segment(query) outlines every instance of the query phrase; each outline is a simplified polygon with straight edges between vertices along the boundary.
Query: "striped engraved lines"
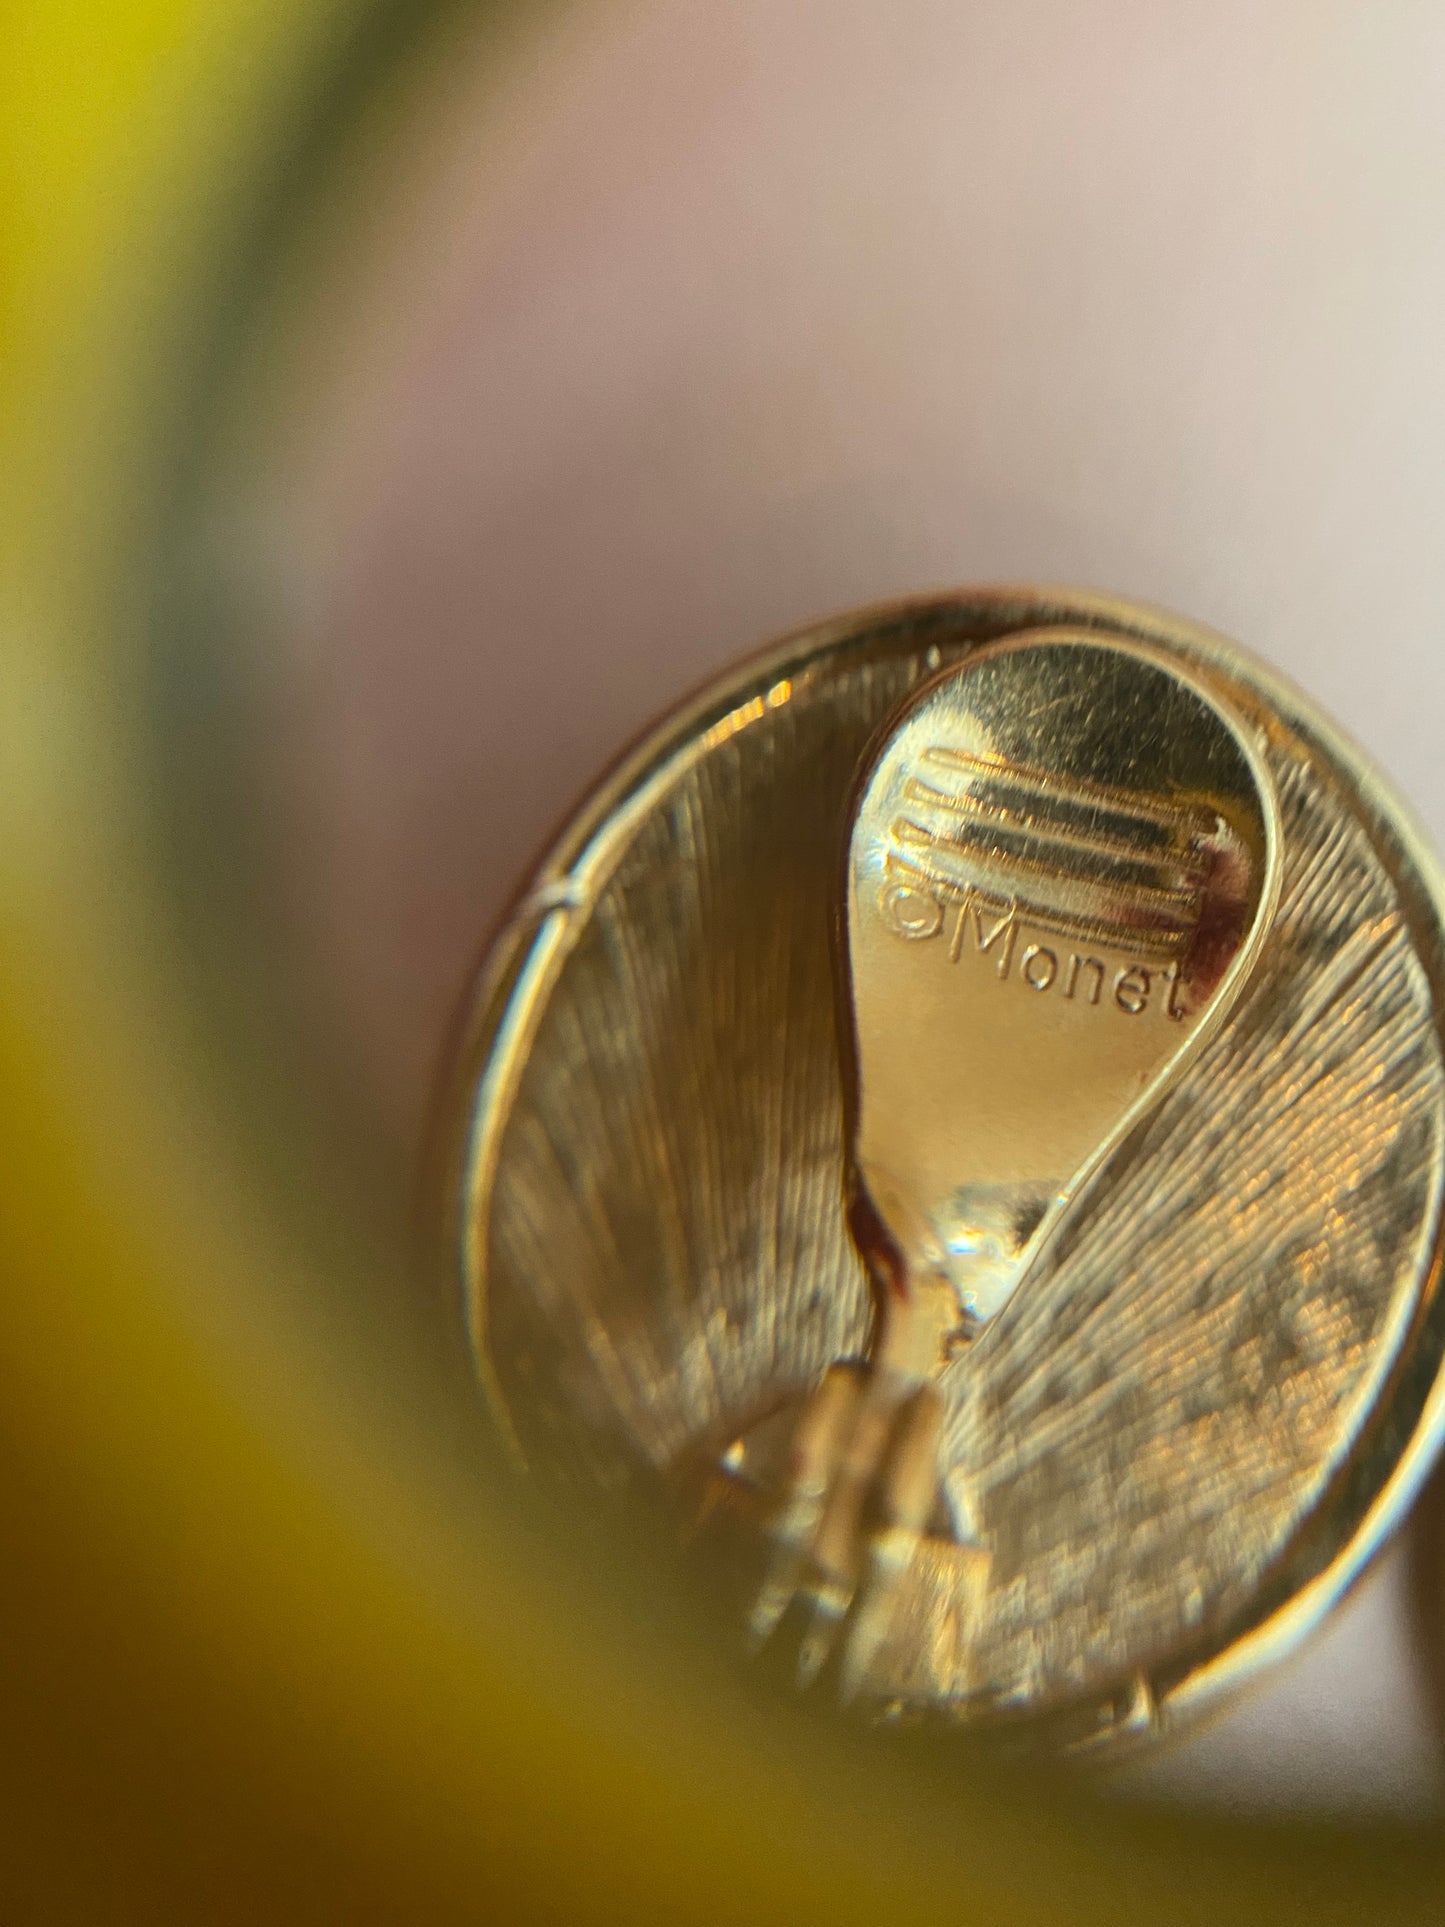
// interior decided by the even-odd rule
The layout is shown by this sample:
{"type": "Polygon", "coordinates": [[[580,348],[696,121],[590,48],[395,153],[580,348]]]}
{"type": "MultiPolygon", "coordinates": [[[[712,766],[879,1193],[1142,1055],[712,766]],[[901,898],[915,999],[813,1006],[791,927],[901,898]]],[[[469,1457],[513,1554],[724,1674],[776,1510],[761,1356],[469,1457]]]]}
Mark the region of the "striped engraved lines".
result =
{"type": "Polygon", "coordinates": [[[1065,936],[1168,962],[1182,955],[1200,918],[1210,862],[1202,841],[1218,831],[1218,818],[1207,809],[1043,770],[982,752],[936,746],[925,751],[903,790],[904,809],[889,827],[888,876],[943,903],[972,901],[1065,936]]]}

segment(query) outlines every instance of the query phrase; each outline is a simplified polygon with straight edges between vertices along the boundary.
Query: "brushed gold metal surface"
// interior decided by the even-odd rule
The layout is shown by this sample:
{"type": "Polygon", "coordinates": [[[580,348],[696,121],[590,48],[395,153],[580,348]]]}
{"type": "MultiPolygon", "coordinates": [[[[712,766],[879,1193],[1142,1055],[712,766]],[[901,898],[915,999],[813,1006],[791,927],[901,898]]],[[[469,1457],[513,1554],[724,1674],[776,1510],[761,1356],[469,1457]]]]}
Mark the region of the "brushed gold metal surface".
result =
{"type": "MultiPolygon", "coordinates": [[[[1236,1683],[1307,1630],[1379,1544],[1422,1477],[1441,1430],[1439,1260],[1445,1083],[1440,1036],[1440,887],[1430,859],[1363,763],[1295,693],[1217,638],[1159,613],[1079,593],[999,590],[936,598],[830,623],[744,666],[655,733],[578,815],[492,954],[462,1060],[456,1224],[482,1378],[527,1462],[581,1485],[617,1490],[716,1462],[741,1516],[760,1532],[776,1509],[776,1453],[836,1361],[864,1358],[878,1329],[868,1273],[847,1224],[852,1046],[835,975],[840,865],[870,743],[932,679],[1029,630],[1068,627],[1055,646],[1176,694],[1198,727],[1164,732],[1198,763],[1161,775],[1044,768],[1031,744],[934,739],[924,698],[909,820],[965,853],[943,882],[966,891],[989,874],[1065,930],[1016,928],[1009,977],[986,987],[1036,1014],[1058,1004],[1077,952],[1073,1021],[1114,1025],[1127,1071],[1082,1126],[1026,1176],[1056,1185],[1050,1229],[938,1372],[937,1472],[968,1526],[935,1511],[866,1656],[866,1692],[884,1706],[969,1720],[1033,1714],[1058,1739],[1142,1736],[1236,1683]],[[1234,869],[1235,931],[1222,974],[1189,953],[1214,873],[1234,869]],[[1045,836],[1081,848],[1090,883],[1015,890],[1045,836]],[[1085,963],[1109,936],[1098,1003],[1077,1008],[1085,963]],[[1057,959],[1045,988],[1015,977],[1030,942],[1057,959]],[[1012,832],[980,846],[973,822],[1012,832]]],[[[893,943],[953,985],[1000,951],[949,956],[947,902],[938,932],[893,943]]],[[[872,853],[905,849],[885,775],[872,853]]],[[[1000,1056],[982,1101],[1006,1108],[1008,1072],[1000,1056]]]]}

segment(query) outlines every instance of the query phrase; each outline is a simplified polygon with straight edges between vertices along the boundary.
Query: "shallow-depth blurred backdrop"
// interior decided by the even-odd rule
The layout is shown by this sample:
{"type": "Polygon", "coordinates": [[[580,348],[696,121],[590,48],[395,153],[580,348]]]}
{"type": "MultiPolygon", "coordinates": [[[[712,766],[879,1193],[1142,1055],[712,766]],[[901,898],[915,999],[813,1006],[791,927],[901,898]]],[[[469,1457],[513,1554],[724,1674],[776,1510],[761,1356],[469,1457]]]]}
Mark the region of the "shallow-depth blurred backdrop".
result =
{"type": "Polygon", "coordinates": [[[1428,4],[1172,7],[1031,0],[401,7],[74,6],[11,22],[15,273],[8,302],[5,903],[6,1225],[16,1281],[0,1333],[10,1506],[17,1919],[795,1918],[800,1907],[977,1918],[1224,1919],[1284,1891],[1318,1918],[1429,1917],[1443,1776],[1433,1680],[1445,1619],[1429,1516],[1287,1676],[1094,1809],[1026,1788],[996,1813],[961,1763],[899,1764],[752,1701],[601,1560],[585,1613],[502,1477],[445,1354],[448,1316],[407,1276],[406,1225],[430,1094],[467,973],[531,857],[585,784],[660,708],[772,633],[849,603],[972,578],[1079,582],[1173,605],[1260,650],[1352,729],[1445,845],[1437,563],[1445,421],[1445,18],[1428,4]],[[1309,1836],[1271,1830],[1289,1812],[1334,1822],[1309,1836]]]}

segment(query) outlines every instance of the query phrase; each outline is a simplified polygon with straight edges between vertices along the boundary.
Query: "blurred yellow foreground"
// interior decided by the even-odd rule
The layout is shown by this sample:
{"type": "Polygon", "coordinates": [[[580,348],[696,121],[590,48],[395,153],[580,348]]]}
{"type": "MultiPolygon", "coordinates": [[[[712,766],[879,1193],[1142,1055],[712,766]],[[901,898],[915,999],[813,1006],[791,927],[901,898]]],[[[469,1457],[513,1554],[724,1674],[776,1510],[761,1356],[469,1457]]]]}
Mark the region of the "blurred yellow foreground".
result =
{"type": "Polygon", "coordinates": [[[505,1505],[427,1468],[424,1426],[392,1415],[326,1318],[295,1307],[345,1303],[349,1268],[389,1262],[346,1237],[301,1239],[231,1121],[226,1072],[189,1013],[199,992],[171,937],[168,870],[155,845],[145,698],[154,502],[177,407],[258,184],[350,61],[384,92],[391,25],[344,3],[40,0],[9,9],[0,68],[6,183],[3,367],[4,491],[0,1057],[0,1549],[0,1917],[9,1922],[926,1922],[1438,1921],[1445,1868],[1438,1842],[1403,1833],[1386,1841],[1121,1816],[974,1773],[929,1747],[917,1761],[742,1703],[660,1607],[649,1625],[600,1577],[592,1601],[556,1585],[506,1528],[505,1505]]]}

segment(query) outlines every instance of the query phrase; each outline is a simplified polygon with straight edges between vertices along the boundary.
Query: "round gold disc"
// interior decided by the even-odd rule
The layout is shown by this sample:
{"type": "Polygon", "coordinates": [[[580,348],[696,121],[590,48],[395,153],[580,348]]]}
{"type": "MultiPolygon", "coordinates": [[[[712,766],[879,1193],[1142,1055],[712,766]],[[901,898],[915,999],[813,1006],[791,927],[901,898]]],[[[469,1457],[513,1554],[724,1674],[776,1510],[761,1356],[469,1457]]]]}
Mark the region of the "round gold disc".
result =
{"type": "MultiPolygon", "coordinates": [[[[865,1670],[873,1704],[971,1721],[1030,1715],[1068,1742],[1147,1735],[1243,1679],[1314,1625],[1393,1526],[1421,1481],[1442,1426],[1440,1259],[1445,1080],[1440,1021],[1442,883],[1412,829],[1362,758],[1289,687],[1221,639],[1156,611],[1079,593],[1021,589],[964,592],[862,612],[800,635],[734,671],[657,729],[581,809],[535,879],[483,972],[462,1064],[455,1206],[472,1335],[482,1379],[522,1457],[586,1487],[670,1479],[692,1504],[714,1486],[757,1534],[775,1514],[779,1444],[831,1366],[868,1353],[877,1290],[849,1226],[851,1033],[839,969],[848,832],[881,729],[951,668],[1041,628],[1129,646],[1227,724],[1255,848],[1248,976],[1058,1204],[1025,1282],[940,1369],[939,1491],[966,1474],[970,1530],[954,1530],[940,1505],[911,1555],[865,1670]]],[[[1075,1018],[1081,1052],[1169,1050],[1167,1003],[1152,1017],[1133,1008],[1150,976],[1080,921],[1093,900],[1053,880],[1054,937],[1034,940],[1030,974],[969,991],[969,1024],[1023,1023],[1098,966],[1120,1001],[1075,1018]]],[[[882,902],[915,968],[948,995],[946,900],[896,896],[882,902]]],[[[1019,1134],[1009,1046],[962,1095],[979,1145],[1019,1134]]],[[[1043,1130],[1076,1096],[1063,1071],[1053,1111],[1046,1027],[1031,1041],[1030,1098],[1043,1130]]],[[[1090,799],[1081,775],[1045,791],[1054,835],[1103,846],[1066,815],[1090,799]]],[[[1171,815],[1127,798],[1101,804],[1160,840],[1184,835],[1171,815]]],[[[926,782],[984,757],[977,745],[937,752],[926,782]]],[[[959,898],[957,950],[993,929],[959,898]]],[[[1163,904],[1166,887],[1135,864],[1139,902],[1163,904]]],[[[1023,811],[1019,762],[1003,805],[1023,811]]],[[[1161,910],[1148,941],[1169,956],[1161,910]]]]}

